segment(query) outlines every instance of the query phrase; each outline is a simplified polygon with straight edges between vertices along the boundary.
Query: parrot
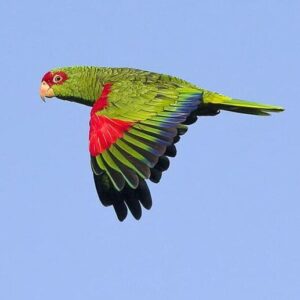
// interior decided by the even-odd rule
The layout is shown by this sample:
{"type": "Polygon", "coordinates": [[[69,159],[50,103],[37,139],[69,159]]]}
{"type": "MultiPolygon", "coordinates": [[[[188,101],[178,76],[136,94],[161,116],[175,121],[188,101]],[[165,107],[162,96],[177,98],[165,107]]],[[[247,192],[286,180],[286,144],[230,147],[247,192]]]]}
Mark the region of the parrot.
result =
{"type": "Polygon", "coordinates": [[[152,198],[146,180],[158,183],[162,177],[162,173],[168,169],[170,164],[169,158],[176,156],[177,150],[175,145],[187,131],[188,126],[196,122],[198,117],[218,115],[220,111],[225,111],[262,116],[266,116],[271,113],[284,111],[282,107],[241,100],[204,89],[194,84],[174,76],[131,68],[84,66],[73,66],[56,68],[47,72],[42,78],[40,88],[40,95],[42,99],[55,97],[59,99],[86,105],[91,107],[89,125],[89,150],[91,167],[97,194],[103,206],[112,206],[119,221],[123,221],[128,216],[128,209],[135,219],[139,220],[142,215],[142,208],[149,210],[152,206],[152,198]]]}

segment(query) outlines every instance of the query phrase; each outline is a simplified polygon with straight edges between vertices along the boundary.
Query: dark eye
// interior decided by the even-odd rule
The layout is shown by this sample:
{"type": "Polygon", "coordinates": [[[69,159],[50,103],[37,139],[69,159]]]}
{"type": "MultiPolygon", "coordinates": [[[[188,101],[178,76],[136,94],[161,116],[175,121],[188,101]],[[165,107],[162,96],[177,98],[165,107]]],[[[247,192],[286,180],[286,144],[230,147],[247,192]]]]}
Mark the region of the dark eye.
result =
{"type": "Polygon", "coordinates": [[[56,74],[53,78],[53,82],[55,83],[58,83],[62,81],[63,77],[62,79],[62,76],[57,74],[57,76],[56,74]]]}

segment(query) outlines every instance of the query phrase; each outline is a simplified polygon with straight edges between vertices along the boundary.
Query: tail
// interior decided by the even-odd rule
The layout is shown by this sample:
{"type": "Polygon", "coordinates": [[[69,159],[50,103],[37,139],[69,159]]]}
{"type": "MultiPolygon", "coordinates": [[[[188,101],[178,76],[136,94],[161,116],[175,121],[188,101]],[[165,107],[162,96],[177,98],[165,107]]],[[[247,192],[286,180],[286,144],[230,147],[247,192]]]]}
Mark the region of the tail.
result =
{"type": "Polygon", "coordinates": [[[274,112],[278,112],[285,111],[283,107],[270,105],[253,102],[246,101],[238,99],[234,99],[220,94],[208,91],[204,91],[204,98],[203,100],[204,104],[211,108],[219,110],[219,109],[224,110],[240,113],[267,116],[274,112]]]}

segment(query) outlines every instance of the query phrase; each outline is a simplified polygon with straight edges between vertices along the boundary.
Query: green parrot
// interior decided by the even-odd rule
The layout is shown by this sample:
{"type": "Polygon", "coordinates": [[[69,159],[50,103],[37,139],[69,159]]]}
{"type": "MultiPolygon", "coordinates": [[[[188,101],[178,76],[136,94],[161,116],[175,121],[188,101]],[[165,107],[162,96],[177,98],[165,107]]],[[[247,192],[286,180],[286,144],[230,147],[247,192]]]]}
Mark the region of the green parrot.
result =
{"type": "Polygon", "coordinates": [[[86,105],[92,107],[90,114],[89,145],[92,171],[97,192],[100,200],[104,206],[113,206],[118,219],[122,222],[126,217],[129,209],[135,219],[140,219],[142,214],[142,207],[150,209],[152,205],[152,199],[146,182],[147,178],[156,183],[160,181],[163,172],[169,168],[169,157],[173,157],[177,154],[175,145],[186,132],[189,125],[195,122],[198,116],[215,116],[222,110],[240,113],[265,116],[272,112],[284,111],[282,107],[239,100],[206,90],[176,77],[136,69],[81,66],[54,68],[45,74],[42,79],[40,89],[40,95],[42,99],[54,97],[86,105]]]}

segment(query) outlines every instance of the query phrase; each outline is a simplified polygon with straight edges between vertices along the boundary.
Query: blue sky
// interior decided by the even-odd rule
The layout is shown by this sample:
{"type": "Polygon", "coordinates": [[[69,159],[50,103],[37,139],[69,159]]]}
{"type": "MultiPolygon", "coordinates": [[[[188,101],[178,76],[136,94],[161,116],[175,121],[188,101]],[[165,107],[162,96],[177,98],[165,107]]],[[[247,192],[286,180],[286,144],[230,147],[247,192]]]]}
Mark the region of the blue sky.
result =
{"type": "Polygon", "coordinates": [[[299,1],[129,1],[12,1],[0,2],[1,117],[0,122],[1,147],[0,155],[0,299],[17,299],[79,299],[269,299],[300,299],[300,253],[299,230],[300,223],[299,150],[299,67],[300,41],[299,1]],[[122,224],[117,221],[112,210],[101,206],[97,198],[90,168],[88,150],[89,107],[56,100],[41,103],[37,90],[44,72],[54,67],[70,65],[127,66],[176,75],[203,87],[239,98],[285,106],[286,111],[268,118],[248,116],[225,112],[216,117],[198,119],[178,146],[178,153],[159,185],[150,184],[154,203],[152,210],[145,212],[138,223],[130,217],[122,224]]]}

